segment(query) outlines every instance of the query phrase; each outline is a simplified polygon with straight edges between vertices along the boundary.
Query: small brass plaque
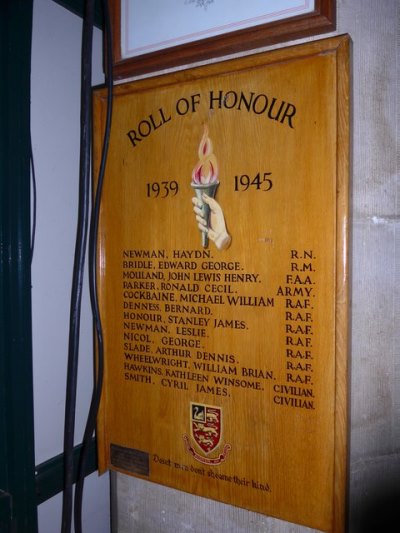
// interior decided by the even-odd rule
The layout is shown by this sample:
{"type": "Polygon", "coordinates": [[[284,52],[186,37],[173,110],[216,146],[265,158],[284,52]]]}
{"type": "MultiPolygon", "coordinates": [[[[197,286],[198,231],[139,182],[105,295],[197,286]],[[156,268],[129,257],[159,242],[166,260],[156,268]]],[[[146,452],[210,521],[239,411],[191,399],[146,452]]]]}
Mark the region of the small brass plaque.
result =
{"type": "Polygon", "coordinates": [[[145,452],[138,450],[124,447],[113,444],[110,445],[110,462],[114,467],[136,474],[147,476],[149,475],[149,454],[145,452]]]}

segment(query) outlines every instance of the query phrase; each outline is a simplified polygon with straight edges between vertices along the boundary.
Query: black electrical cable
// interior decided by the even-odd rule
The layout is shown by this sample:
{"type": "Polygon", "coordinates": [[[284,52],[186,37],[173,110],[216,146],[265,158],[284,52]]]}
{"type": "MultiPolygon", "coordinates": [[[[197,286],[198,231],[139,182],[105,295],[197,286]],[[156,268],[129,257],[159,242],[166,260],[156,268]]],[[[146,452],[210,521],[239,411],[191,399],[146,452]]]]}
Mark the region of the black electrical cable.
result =
{"type": "Polygon", "coordinates": [[[89,218],[90,192],[91,129],[92,42],[94,19],[94,0],[86,0],[82,39],[81,93],[80,136],[80,160],[78,217],[71,296],[69,332],[68,360],[64,436],[64,483],[61,533],[70,533],[72,521],[72,492],[74,477],[74,463],[73,459],[74,445],[77,376],[79,349],[81,302],[89,218]]]}
{"type": "Polygon", "coordinates": [[[106,120],[101,158],[90,225],[89,242],[89,289],[96,336],[97,362],[91,403],[83,439],[75,493],[74,508],[74,519],[75,533],[82,533],[82,508],[83,490],[88,453],[95,427],[101,396],[103,383],[104,357],[103,336],[98,298],[97,283],[97,250],[100,209],[111,127],[113,94],[113,79],[112,72],[113,66],[111,25],[108,0],[103,0],[106,50],[106,58],[107,62],[106,71],[107,105],[106,120]]]}
{"type": "Polygon", "coordinates": [[[32,220],[30,252],[31,260],[31,264],[32,264],[35,245],[36,228],[37,212],[37,193],[36,178],[34,162],[31,135],[30,137],[30,156],[31,172],[32,194],[32,220]]]}

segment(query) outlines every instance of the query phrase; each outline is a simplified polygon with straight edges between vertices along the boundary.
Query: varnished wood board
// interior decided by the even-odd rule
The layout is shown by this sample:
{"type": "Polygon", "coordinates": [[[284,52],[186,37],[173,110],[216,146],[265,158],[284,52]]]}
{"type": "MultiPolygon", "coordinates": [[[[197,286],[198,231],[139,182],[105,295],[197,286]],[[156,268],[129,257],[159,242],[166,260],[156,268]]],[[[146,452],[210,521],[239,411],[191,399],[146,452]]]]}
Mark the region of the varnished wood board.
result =
{"type": "MultiPolygon", "coordinates": [[[[347,350],[348,99],[348,36],[343,36],[118,86],[115,90],[114,112],[101,211],[98,270],[105,353],[105,380],[98,429],[100,465],[175,488],[330,532],[343,530],[346,448],[347,350]],[[211,208],[208,234],[200,231],[194,209],[201,201],[211,208]]],[[[105,91],[94,91],[95,167],[98,167],[105,117],[105,91]]]]}

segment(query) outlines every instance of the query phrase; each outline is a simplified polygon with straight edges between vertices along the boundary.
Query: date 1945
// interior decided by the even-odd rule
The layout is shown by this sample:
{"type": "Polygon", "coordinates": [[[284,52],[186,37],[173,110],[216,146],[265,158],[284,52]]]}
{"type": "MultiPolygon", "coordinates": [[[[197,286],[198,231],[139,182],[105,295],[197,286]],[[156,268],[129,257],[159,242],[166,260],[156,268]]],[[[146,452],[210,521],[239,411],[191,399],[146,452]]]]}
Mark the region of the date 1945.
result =
{"type": "Polygon", "coordinates": [[[262,191],[266,192],[271,190],[273,186],[272,179],[268,176],[271,176],[272,172],[259,173],[252,177],[246,174],[238,175],[234,176],[234,190],[237,192],[243,192],[249,190],[254,190],[262,191]]]}

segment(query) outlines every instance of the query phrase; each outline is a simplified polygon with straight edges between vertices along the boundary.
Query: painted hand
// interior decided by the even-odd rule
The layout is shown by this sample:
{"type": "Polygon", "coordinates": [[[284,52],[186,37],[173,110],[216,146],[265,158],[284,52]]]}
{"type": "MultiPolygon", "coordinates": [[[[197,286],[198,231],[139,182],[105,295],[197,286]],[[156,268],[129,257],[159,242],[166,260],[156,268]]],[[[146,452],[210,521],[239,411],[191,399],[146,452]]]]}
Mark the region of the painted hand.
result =
{"type": "Polygon", "coordinates": [[[192,198],[192,203],[195,205],[193,209],[196,215],[196,220],[201,231],[207,234],[210,240],[214,242],[215,246],[220,250],[228,248],[231,242],[231,238],[227,231],[223,212],[221,207],[217,201],[204,193],[202,196],[204,202],[210,206],[210,217],[209,226],[207,225],[207,221],[204,217],[201,207],[201,203],[196,197],[192,198]]]}

